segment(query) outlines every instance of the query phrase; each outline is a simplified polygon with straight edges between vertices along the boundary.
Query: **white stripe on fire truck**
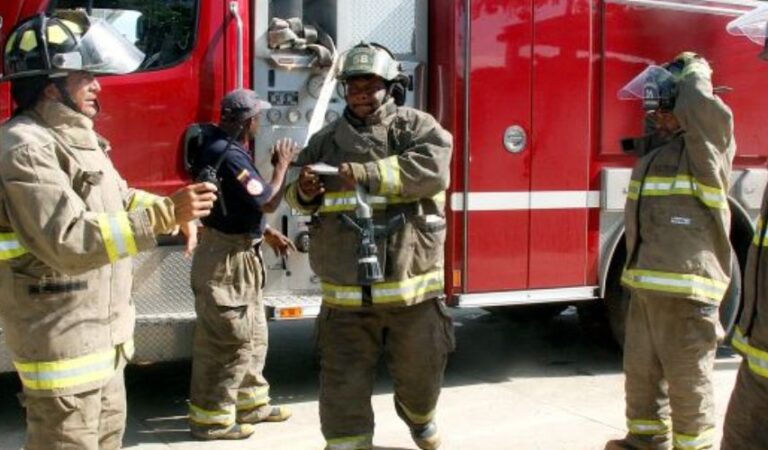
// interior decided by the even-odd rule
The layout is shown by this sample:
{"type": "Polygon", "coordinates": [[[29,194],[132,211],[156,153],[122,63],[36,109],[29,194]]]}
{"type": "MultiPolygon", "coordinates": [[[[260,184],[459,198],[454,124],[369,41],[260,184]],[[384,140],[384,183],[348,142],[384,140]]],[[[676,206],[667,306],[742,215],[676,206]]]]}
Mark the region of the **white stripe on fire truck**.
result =
{"type": "MultiPolygon", "coordinates": [[[[596,208],[600,207],[600,191],[519,191],[515,192],[468,192],[468,211],[494,211],[576,209],[596,208]]],[[[460,192],[451,194],[451,210],[456,211],[464,211],[464,194],[460,192]]]]}

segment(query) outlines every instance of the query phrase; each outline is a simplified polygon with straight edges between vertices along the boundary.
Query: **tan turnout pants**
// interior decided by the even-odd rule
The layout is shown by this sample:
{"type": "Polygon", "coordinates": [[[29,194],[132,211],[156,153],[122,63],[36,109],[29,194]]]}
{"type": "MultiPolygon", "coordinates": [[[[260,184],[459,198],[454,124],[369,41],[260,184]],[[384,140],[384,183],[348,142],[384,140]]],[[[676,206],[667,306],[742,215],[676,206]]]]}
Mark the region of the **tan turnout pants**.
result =
{"type": "Polygon", "coordinates": [[[190,421],[197,426],[214,428],[227,427],[235,423],[238,414],[269,403],[269,384],[263,375],[268,343],[268,332],[262,294],[264,276],[259,252],[252,239],[243,235],[229,235],[207,228],[193,259],[191,275],[197,316],[193,345],[193,357],[190,402],[190,421]]]}
{"type": "Polygon", "coordinates": [[[768,378],[760,376],[751,371],[747,362],[743,361],[740,367],[734,389],[732,393],[725,419],[721,450],[768,449],[768,378]]]}
{"type": "Polygon", "coordinates": [[[675,449],[712,449],[715,420],[712,379],[717,340],[718,307],[679,298],[674,298],[633,290],[628,314],[624,350],[624,369],[626,376],[626,410],[629,432],[627,439],[633,446],[642,449],[669,448],[669,432],[672,431],[672,442],[675,449]]]}
{"type": "Polygon", "coordinates": [[[402,418],[410,426],[426,424],[433,418],[441,388],[448,354],[454,347],[453,324],[442,300],[432,299],[413,306],[388,308],[368,307],[349,309],[323,307],[317,321],[317,342],[321,360],[320,389],[320,415],[322,431],[327,441],[327,449],[371,448],[374,425],[374,417],[371,402],[378,360],[383,355],[394,384],[394,398],[402,418]]]}
{"type": "Polygon", "coordinates": [[[115,450],[121,448],[126,419],[126,394],[123,374],[126,361],[122,355],[118,354],[116,374],[101,388],[75,394],[50,397],[44,397],[25,394],[24,401],[27,429],[25,450],[115,450]]]}

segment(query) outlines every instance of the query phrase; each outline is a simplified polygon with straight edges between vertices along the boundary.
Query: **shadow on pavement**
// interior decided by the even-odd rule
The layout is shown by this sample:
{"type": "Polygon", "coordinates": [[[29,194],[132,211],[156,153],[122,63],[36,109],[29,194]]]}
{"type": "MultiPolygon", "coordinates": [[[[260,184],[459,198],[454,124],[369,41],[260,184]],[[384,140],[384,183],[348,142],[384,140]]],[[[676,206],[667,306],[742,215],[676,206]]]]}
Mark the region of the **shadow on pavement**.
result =
{"type": "MultiPolygon", "coordinates": [[[[445,387],[506,382],[517,378],[582,377],[621,373],[621,353],[608,334],[595,328],[586,327],[578,319],[575,308],[569,308],[558,316],[548,319],[492,313],[480,309],[452,310],[456,326],[457,349],[450,359],[445,379],[445,387]]],[[[161,442],[170,443],[191,441],[186,420],[191,367],[189,361],[128,366],[126,376],[130,420],[125,447],[146,442],[161,442]]],[[[271,396],[273,404],[291,404],[317,401],[318,367],[314,349],[312,320],[291,322],[275,322],[270,324],[270,348],[265,374],[271,385],[271,396]]],[[[23,412],[15,397],[20,388],[16,374],[0,375],[0,436],[17,435],[23,431],[23,412]]],[[[733,357],[730,349],[724,348],[718,352],[717,370],[730,370],[738,366],[740,360],[733,357]]],[[[382,363],[374,394],[392,393],[392,384],[382,363]]],[[[405,450],[391,447],[376,447],[380,450],[405,450]]]]}

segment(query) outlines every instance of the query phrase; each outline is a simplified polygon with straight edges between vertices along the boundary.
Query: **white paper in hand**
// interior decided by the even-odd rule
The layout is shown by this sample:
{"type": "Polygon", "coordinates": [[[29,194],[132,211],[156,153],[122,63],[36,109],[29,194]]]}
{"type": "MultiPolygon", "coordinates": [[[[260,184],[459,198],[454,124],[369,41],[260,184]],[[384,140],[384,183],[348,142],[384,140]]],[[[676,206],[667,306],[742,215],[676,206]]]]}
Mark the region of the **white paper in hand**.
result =
{"type": "Polygon", "coordinates": [[[322,162],[312,164],[308,166],[312,172],[321,175],[338,175],[339,171],[338,167],[332,166],[322,162]]]}

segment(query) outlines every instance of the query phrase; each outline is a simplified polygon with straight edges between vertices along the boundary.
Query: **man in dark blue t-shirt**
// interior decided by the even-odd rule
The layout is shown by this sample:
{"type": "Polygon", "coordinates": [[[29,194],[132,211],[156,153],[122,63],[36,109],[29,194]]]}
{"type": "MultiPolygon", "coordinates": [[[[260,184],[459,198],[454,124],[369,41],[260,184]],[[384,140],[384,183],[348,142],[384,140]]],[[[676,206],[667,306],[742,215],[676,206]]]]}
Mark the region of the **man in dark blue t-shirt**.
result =
{"type": "Polygon", "coordinates": [[[286,139],[278,141],[272,149],[273,175],[268,182],[259,173],[246,147],[259,128],[259,113],[270,106],[250,90],[237,89],[223,97],[220,124],[207,133],[201,151],[194,164],[193,173],[207,172],[219,181],[219,199],[210,216],[202,222],[205,226],[200,245],[194,252],[191,279],[197,317],[193,347],[193,361],[189,413],[190,428],[193,436],[200,439],[243,439],[253,434],[253,423],[284,421],[291,415],[288,408],[270,405],[269,385],[262,374],[267,352],[267,327],[262,296],[264,277],[260,246],[263,239],[279,253],[286,253],[295,247],[286,237],[266,226],[264,214],[275,210],[281,200],[283,180],[297,147],[293,141],[286,139]]]}

